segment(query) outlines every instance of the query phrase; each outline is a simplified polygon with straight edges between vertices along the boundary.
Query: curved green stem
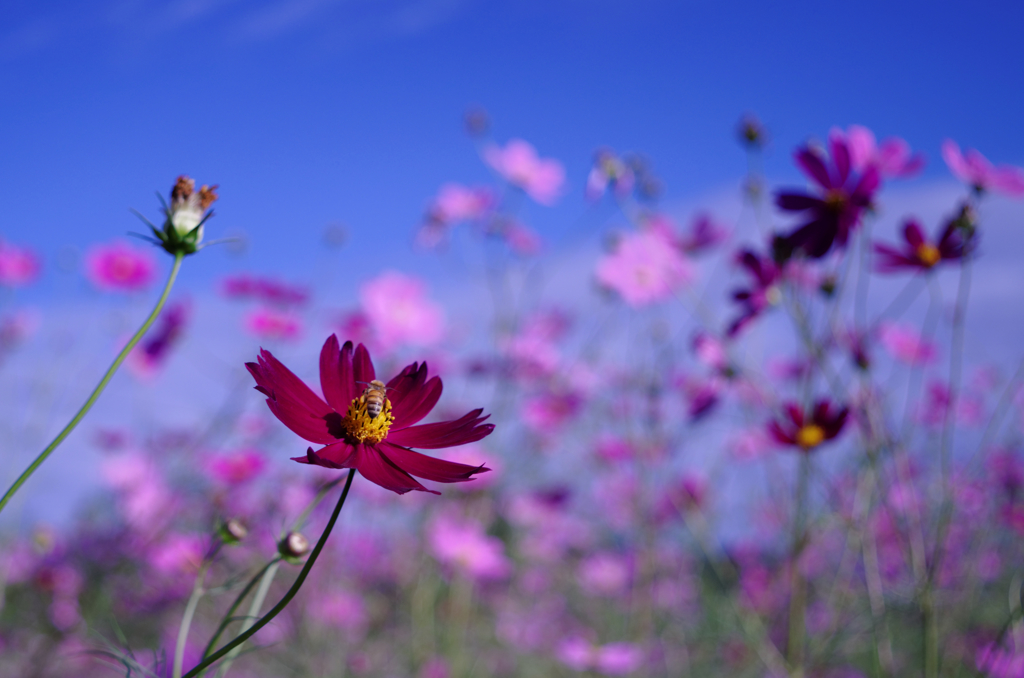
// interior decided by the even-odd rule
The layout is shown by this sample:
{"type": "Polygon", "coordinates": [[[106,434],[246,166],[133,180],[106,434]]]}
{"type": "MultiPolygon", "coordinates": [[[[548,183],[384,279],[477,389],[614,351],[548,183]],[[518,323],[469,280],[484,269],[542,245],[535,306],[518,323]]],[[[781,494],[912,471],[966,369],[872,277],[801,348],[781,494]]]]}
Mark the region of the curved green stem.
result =
{"type": "Polygon", "coordinates": [[[212,562],[213,555],[211,554],[204,560],[196,577],[192,593],[187,604],[179,629],[175,650],[172,677],[180,678],[182,670],[183,661],[188,635],[195,611],[201,598],[205,593],[204,585],[206,574],[212,562]]]}
{"type": "Polygon", "coordinates": [[[167,299],[179,271],[184,253],[177,253],[169,277],[161,295],[149,316],[117,356],[85,403],[67,425],[24,471],[12,485],[0,500],[0,510],[1,512],[13,496],[35,471],[73,430],[89,411],[104,390],[116,371],[155,320],[167,299]]]}
{"type": "MultiPolygon", "coordinates": [[[[257,591],[250,606],[249,612],[242,625],[241,631],[245,632],[253,625],[265,600],[271,584],[280,565],[280,559],[277,559],[271,567],[267,568],[261,580],[257,591]]],[[[235,659],[242,649],[241,644],[229,652],[224,662],[219,669],[216,678],[222,678],[226,675],[235,659]]]]}
{"type": "Polygon", "coordinates": [[[210,665],[225,656],[233,649],[243,643],[265,626],[285,608],[299,591],[323,548],[335,524],[347,497],[355,472],[353,468],[349,473],[344,488],[337,504],[319,540],[310,554],[306,562],[292,586],[275,607],[256,622],[247,630],[243,632],[216,652],[202,661],[182,678],[194,678],[210,665]]]}

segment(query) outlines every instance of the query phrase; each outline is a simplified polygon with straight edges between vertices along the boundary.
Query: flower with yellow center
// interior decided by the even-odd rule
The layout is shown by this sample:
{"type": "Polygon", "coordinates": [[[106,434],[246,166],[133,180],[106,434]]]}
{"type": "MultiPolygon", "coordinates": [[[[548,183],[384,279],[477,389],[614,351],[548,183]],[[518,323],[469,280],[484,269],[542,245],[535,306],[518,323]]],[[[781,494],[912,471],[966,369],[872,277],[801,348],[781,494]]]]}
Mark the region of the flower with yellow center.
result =
{"type": "Polygon", "coordinates": [[[921,243],[916,249],[916,254],[918,259],[925,267],[930,268],[936,265],[942,259],[940,251],[937,246],[927,243],[921,243]]]}
{"type": "Polygon", "coordinates": [[[812,423],[801,427],[797,432],[795,437],[798,445],[806,451],[811,449],[821,444],[825,438],[825,432],[822,427],[812,423]]]}
{"type": "Polygon", "coordinates": [[[394,419],[390,400],[385,397],[382,411],[375,417],[371,417],[367,410],[366,396],[362,395],[352,400],[341,424],[345,436],[351,444],[378,443],[386,438],[394,419]]]}

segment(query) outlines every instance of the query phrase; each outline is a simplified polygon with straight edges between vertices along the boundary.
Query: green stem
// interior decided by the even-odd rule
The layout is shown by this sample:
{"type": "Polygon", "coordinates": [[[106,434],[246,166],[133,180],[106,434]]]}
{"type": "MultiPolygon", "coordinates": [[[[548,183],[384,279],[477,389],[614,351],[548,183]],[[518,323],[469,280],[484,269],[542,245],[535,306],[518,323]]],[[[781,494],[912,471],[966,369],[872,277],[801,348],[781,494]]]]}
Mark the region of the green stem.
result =
{"type": "Polygon", "coordinates": [[[222,633],[234,619],[234,613],[248,594],[257,584],[262,578],[265,572],[272,566],[280,560],[280,556],[276,556],[255,574],[246,585],[229,608],[220,624],[204,650],[203,655],[204,659],[212,653],[214,648],[222,633]]]}
{"type": "Polygon", "coordinates": [[[338,503],[335,508],[321,537],[315,546],[295,581],[289,590],[274,608],[252,625],[248,630],[243,632],[216,652],[205,659],[182,678],[196,678],[205,668],[226,655],[233,649],[243,643],[265,626],[285,608],[299,591],[323,548],[335,524],[347,497],[355,472],[353,468],[350,471],[338,503]]]}
{"type": "Polygon", "coordinates": [[[206,573],[212,561],[212,554],[204,560],[197,574],[192,593],[185,609],[179,629],[175,651],[173,669],[173,678],[180,678],[183,666],[183,660],[188,634],[197,605],[205,592],[204,585],[206,573]]]}
{"type": "Polygon", "coordinates": [[[791,590],[788,632],[787,660],[790,666],[790,677],[799,678],[804,675],[805,616],[807,601],[806,582],[799,568],[799,561],[808,540],[807,520],[810,471],[810,457],[805,453],[800,459],[790,567],[791,571],[791,590]]]}
{"type": "MultiPolygon", "coordinates": [[[[242,625],[241,632],[247,631],[253,624],[265,600],[272,582],[280,566],[280,559],[277,559],[264,573],[250,607],[248,615],[242,625]]],[[[216,678],[223,678],[229,670],[234,660],[242,649],[242,644],[240,644],[229,652],[218,672],[216,678]]]]}
{"type": "Polygon", "coordinates": [[[0,501],[1,512],[13,496],[35,471],[73,430],[89,411],[106,387],[108,383],[124,360],[154,322],[165,302],[175,281],[181,265],[183,254],[177,253],[169,277],[161,295],[149,316],[117,356],[85,403],[67,425],[24,471],[8,490],[0,501]]]}

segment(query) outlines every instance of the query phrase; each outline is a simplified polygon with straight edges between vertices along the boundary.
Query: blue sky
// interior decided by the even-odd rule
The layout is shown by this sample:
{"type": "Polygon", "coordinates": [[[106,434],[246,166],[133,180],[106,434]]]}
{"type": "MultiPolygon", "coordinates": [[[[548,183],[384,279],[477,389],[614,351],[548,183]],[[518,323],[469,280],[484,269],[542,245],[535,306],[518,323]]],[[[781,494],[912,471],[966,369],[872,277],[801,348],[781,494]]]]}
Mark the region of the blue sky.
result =
{"type": "MultiPolygon", "coordinates": [[[[352,300],[359,282],[389,266],[417,271],[430,278],[439,298],[483,294],[442,277],[447,262],[412,251],[412,234],[429,199],[444,181],[487,182],[491,177],[462,128],[462,113],[473,104],[489,110],[497,141],[521,136],[566,165],[570,190],[554,209],[528,205],[526,217],[556,249],[548,288],[585,296],[601,237],[580,224],[583,182],[594,150],[601,145],[647,153],[666,188],[666,198],[683,211],[709,205],[734,219],[745,159],[734,138],[734,125],[746,111],[760,115],[772,134],[765,167],[772,182],[803,183],[790,161],[791,150],[810,136],[823,137],[832,125],[865,124],[882,137],[898,134],[929,156],[925,172],[891,197],[883,231],[892,232],[904,209],[918,209],[932,229],[960,193],[939,157],[939,143],[948,136],[998,162],[1024,165],[1021,27],[1024,5],[999,2],[966,10],[952,3],[690,2],[579,0],[291,0],[98,0],[92,3],[8,1],[0,28],[0,193],[4,206],[0,236],[43,253],[44,278],[16,299],[43,307],[44,328],[35,343],[0,373],[0,402],[10,414],[0,431],[21,453],[4,458],[3,477],[12,477],[81,403],[111,353],[111,336],[124,333],[149,306],[148,296],[122,307],[89,291],[78,273],[59,272],[69,253],[140,228],[129,206],[157,218],[155,191],[166,193],[180,172],[222,187],[208,238],[244,231],[251,246],[243,257],[217,247],[187,261],[179,290],[200,299],[226,271],[267,272],[314,285],[329,277],[332,297],[314,302],[336,310],[352,300]],[[322,232],[332,222],[346,225],[350,241],[341,251],[325,252],[322,232]]],[[[155,386],[142,387],[119,375],[88,424],[150,426],[170,411],[195,419],[219,406],[256,344],[249,338],[227,346],[240,313],[217,300],[199,308],[178,368],[155,386]]],[[[1000,360],[1018,357],[1024,306],[1020,302],[1021,205],[997,200],[989,212],[999,224],[982,240],[988,257],[976,277],[977,338],[987,340],[1000,360]]],[[[78,432],[27,489],[27,516],[60,517],[99,464],[86,432],[78,432]]],[[[316,369],[308,357],[323,339],[318,333],[291,351],[297,368],[316,369]]]]}
{"type": "Polygon", "coordinates": [[[945,136],[978,148],[998,162],[1024,163],[1022,80],[1024,57],[1018,38],[1024,6],[1002,3],[965,9],[953,3],[676,2],[409,0],[170,1],[100,0],[93,2],[8,2],[0,34],[0,149],[0,188],[6,209],[0,236],[40,248],[52,264],[61,242],[81,247],[137,228],[128,206],[156,216],[155,190],[166,191],[179,172],[222,185],[219,215],[209,234],[245,230],[253,248],[241,262],[223,253],[192,262],[185,281],[203,285],[227,267],[297,273],[318,249],[325,224],[342,221],[352,234],[344,265],[362,274],[365,262],[408,256],[410,235],[428,199],[445,180],[480,181],[488,177],[461,127],[462,112],[473,103],[491,111],[496,139],[523,137],[567,165],[572,190],[557,208],[531,212],[536,227],[553,235],[582,209],[581,188],[592,151],[601,144],[650,155],[672,198],[687,198],[738,181],[744,162],[731,130],[744,111],[757,112],[774,133],[768,174],[796,180],[788,155],[795,144],[836,124],[864,123],[882,136],[900,134],[931,157],[924,179],[946,176],[937,148],[945,136]]]}

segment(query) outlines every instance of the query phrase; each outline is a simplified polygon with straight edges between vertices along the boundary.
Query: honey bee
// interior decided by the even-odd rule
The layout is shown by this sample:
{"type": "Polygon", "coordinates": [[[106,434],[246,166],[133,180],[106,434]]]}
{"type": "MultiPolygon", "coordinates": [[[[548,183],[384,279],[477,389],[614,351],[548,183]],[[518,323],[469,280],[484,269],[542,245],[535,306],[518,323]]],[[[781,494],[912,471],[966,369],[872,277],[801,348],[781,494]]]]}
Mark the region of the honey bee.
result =
{"type": "Polygon", "coordinates": [[[375,419],[382,411],[386,397],[386,386],[381,380],[373,380],[367,384],[362,396],[366,405],[366,412],[370,415],[371,419],[375,419]]]}

